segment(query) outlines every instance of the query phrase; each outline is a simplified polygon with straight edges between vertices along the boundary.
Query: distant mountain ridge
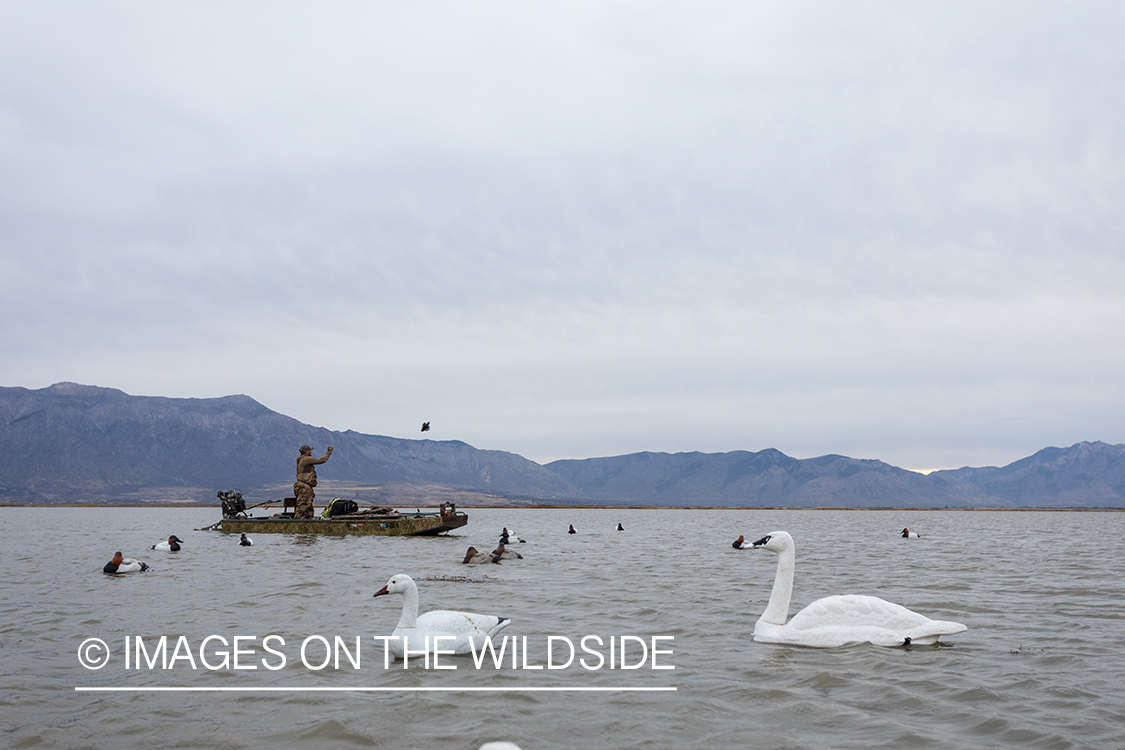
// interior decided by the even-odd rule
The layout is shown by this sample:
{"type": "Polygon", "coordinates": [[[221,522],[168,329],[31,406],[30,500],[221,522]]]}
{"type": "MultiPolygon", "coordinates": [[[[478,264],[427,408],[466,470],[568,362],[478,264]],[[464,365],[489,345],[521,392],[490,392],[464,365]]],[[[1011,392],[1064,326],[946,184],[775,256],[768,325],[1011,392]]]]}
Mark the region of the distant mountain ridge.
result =
{"type": "Polygon", "coordinates": [[[925,475],[895,467],[881,461],[830,455],[798,460],[772,448],[757,452],[736,451],[718,454],[690,453],[641,453],[605,458],[556,461],[545,465],[574,484],[585,496],[600,502],[641,502],[654,505],[727,505],[809,507],[1054,507],[1058,508],[1125,507],[1125,446],[1086,441],[1064,449],[1049,447],[1005,467],[966,468],[938,471],[925,475]]]}
{"type": "Polygon", "coordinates": [[[922,475],[878,461],[834,455],[799,460],[774,449],[720,453],[640,453],[612,457],[554,461],[544,466],[510,452],[477,449],[461,441],[412,440],[313,427],[273,411],[245,395],[198,399],[133,396],[114,389],[60,382],[42,390],[0,386],[0,502],[41,503],[170,500],[212,503],[216,490],[236,487],[255,500],[275,499],[290,492],[298,446],[307,442],[322,451],[331,443],[337,450],[321,472],[321,497],[328,493],[405,506],[452,498],[462,502],[528,503],[533,502],[671,506],[896,507],[1125,507],[1125,446],[1088,441],[1065,448],[1047,448],[1004,467],[963,468],[922,475]]]}
{"type": "MultiPolygon", "coordinates": [[[[409,440],[313,427],[271,410],[245,395],[198,399],[131,396],[115,389],[60,383],[44,389],[0,388],[0,449],[7,458],[0,466],[0,502],[72,502],[132,499],[147,495],[171,499],[214,500],[216,490],[237,487],[251,494],[291,492],[299,446],[307,442],[322,451],[332,443],[337,451],[321,473],[326,491],[338,486],[395,485],[417,484],[517,496],[554,497],[571,491],[565,480],[536,463],[512,453],[480,450],[459,441],[409,440]]],[[[377,487],[368,489],[372,499],[381,499],[377,487]]]]}

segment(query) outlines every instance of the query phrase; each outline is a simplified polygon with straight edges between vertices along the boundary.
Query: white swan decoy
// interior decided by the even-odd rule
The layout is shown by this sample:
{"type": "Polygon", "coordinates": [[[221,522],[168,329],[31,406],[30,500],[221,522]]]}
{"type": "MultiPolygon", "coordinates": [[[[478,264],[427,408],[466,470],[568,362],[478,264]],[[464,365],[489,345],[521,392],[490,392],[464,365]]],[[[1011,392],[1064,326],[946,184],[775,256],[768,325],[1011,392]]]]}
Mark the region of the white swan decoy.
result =
{"type": "Polygon", "coordinates": [[[494,553],[485,553],[479,551],[474,547],[470,545],[461,564],[473,564],[494,563],[499,564],[501,558],[494,553]]]}
{"type": "Polygon", "coordinates": [[[504,543],[501,543],[491,554],[494,559],[523,559],[522,555],[514,550],[510,550],[506,548],[504,543]]]}
{"type": "Polygon", "coordinates": [[[412,655],[417,651],[420,655],[426,647],[426,636],[430,639],[429,650],[433,652],[435,645],[443,651],[451,651],[456,654],[470,654],[471,642],[479,651],[486,637],[494,636],[511,623],[509,618],[458,611],[434,610],[418,616],[419,599],[417,585],[409,575],[399,574],[392,577],[384,587],[375,593],[375,597],[392,594],[400,594],[403,598],[402,612],[398,623],[388,643],[388,649],[397,658],[402,658],[404,639],[412,655]],[[434,636],[453,637],[435,643],[434,636]]]}
{"type": "Polygon", "coordinates": [[[904,528],[901,535],[904,538],[919,538],[920,536],[918,533],[909,531],[908,528],[904,528]]]}
{"type": "Polygon", "coordinates": [[[779,556],[775,580],[767,608],[756,623],[753,636],[755,641],[823,648],[833,648],[862,643],[870,643],[881,646],[928,645],[937,643],[939,636],[955,634],[967,630],[967,626],[958,622],[932,620],[906,608],[873,596],[857,595],[836,595],[814,601],[786,622],[792,593],[795,562],[795,547],[792,537],[785,531],[776,531],[753,543],[753,548],[770,550],[779,556]]]}
{"type": "Polygon", "coordinates": [[[243,532],[240,537],[239,544],[241,546],[253,546],[253,540],[248,537],[243,532]]]}
{"type": "Polygon", "coordinates": [[[103,569],[103,573],[116,574],[120,574],[134,572],[143,572],[149,567],[146,563],[129,558],[124,558],[121,551],[116,551],[110,562],[106,563],[103,569]]]}
{"type": "Polygon", "coordinates": [[[744,537],[745,536],[741,535],[732,543],[732,547],[736,549],[747,549],[752,548],[752,544],[744,541],[744,537]]]}
{"type": "Polygon", "coordinates": [[[150,549],[159,551],[172,552],[180,551],[182,542],[176,535],[171,535],[166,542],[160,542],[152,546],[150,549]]]}

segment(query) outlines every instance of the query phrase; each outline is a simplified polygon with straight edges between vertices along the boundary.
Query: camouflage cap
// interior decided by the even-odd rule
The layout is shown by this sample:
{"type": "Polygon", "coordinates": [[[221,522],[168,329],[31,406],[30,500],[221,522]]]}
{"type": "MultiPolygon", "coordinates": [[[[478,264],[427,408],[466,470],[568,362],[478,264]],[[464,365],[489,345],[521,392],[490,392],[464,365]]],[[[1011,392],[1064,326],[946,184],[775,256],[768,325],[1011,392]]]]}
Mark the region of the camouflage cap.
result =
{"type": "Polygon", "coordinates": [[[307,451],[310,452],[314,449],[311,446],[307,445],[302,445],[299,450],[303,453],[307,451]]]}

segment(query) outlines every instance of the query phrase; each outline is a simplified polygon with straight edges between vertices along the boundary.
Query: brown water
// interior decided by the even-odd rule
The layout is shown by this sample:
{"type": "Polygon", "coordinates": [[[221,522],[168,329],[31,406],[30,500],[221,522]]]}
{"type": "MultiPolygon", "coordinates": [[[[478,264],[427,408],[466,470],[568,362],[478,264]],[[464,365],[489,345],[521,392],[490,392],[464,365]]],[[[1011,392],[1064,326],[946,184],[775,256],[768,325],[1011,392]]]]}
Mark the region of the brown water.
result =
{"type": "MultiPolygon", "coordinates": [[[[191,531],[218,519],[213,509],[66,509],[0,508],[0,544],[10,565],[0,588],[0,746],[18,748],[477,748],[486,740],[509,739],[527,750],[554,748],[948,748],[1125,748],[1125,616],[1125,513],[910,511],[469,510],[470,524],[454,537],[425,539],[256,536],[254,548],[239,548],[236,536],[191,531]],[[442,657],[454,670],[425,669],[421,659],[387,669],[372,637],[393,631],[402,600],[372,594],[394,574],[409,573],[419,584],[422,610],[449,608],[511,617],[504,635],[528,640],[527,666],[545,665],[547,636],[603,638],[670,636],[656,662],[675,670],[587,668],[524,669],[523,660],[476,668],[471,657],[442,657]],[[731,549],[735,535],[757,538],[773,530],[789,530],[798,545],[792,613],[824,594],[869,593],[971,628],[940,647],[816,650],[757,644],[750,633],[769,596],[777,558],[767,551],[731,549]],[[300,661],[300,642],[312,635],[361,642],[361,666],[313,668],[300,661]],[[140,636],[151,652],[161,634],[193,651],[166,669],[124,666],[124,638],[140,636]],[[526,558],[488,567],[459,565],[467,545],[491,549],[504,525],[528,541],[515,546],[526,558]],[[211,635],[242,639],[244,669],[223,668],[215,639],[204,651],[214,670],[200,665],[200,644],[211,635]],[[152,565],[150,572],[115,577],[100,571],[117,548],[152,565]],[[91,671],[79,665],[79,644],[96,636],[112,650],[107,666],[91,671]],[[176,556],[147,549],[171,533],[187,542],[176,556]],[[260,646],[263,636],[283,637],[284,667],[260,646]],[[905,525],[924,534],[914,541],[898,536],[905,525]],[[90,692],[74,688],[130,688],[135,692],[90,692]],[[228,692],[183,692],[206,687],[238,688],[228,692]],[[309,688],[391,688],[384,692],[309,688]],[[571,688],[570,692],[533,691],[528,688],[571,688]]],[[[316,667],[326,651],[311,641],[306,659],[316,667]]],[[[627,665],[640,661],[636,641],[627,641],[627,665]]]]}

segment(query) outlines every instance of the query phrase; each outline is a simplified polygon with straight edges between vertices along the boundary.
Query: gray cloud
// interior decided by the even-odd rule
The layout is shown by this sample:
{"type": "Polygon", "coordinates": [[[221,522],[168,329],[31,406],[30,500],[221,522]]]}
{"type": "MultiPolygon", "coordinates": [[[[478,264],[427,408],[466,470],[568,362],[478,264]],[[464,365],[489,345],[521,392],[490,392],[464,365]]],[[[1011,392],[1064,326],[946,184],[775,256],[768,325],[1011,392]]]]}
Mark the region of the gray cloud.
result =
{"type": "Polygon", "coordinates": [[[655,450],[781,449],[799,457],[834,451],[918,468],[1005,463],[1046,445],[1093,439],[1124,442],[1125,306],[1122,301],[1122,36],[1125,12],[1115,3],[903,4],[637,4],[620,2],[565,7],[250,3],[221,8],[182,4],[15,5],[0,24],[0,240],[14,320],[3,328],[0,380],[33,388],[69,379],[153,395],[206,396],[243,392],[301,420],[334,428],[410,436],[424,418],[435,423],[434,435],[545,459],[655,450]]]}

